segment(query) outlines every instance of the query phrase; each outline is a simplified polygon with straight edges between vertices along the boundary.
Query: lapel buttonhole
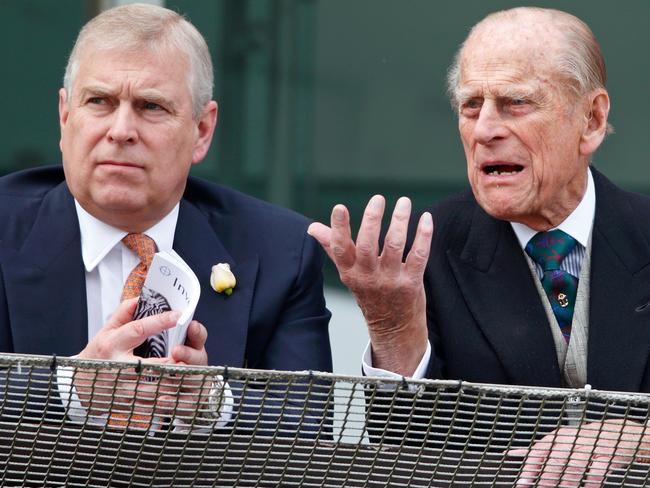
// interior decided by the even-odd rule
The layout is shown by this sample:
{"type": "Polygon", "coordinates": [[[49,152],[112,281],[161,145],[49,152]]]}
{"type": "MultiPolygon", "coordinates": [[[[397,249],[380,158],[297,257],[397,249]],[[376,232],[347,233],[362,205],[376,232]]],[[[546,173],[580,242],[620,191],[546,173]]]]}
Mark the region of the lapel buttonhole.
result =
{"type": "Polygon", "coordinates": [[[635,308],[635,312],[640,313],[644,313],[648,311],[650,311],[650,302],[647,302],[635,308]]]}

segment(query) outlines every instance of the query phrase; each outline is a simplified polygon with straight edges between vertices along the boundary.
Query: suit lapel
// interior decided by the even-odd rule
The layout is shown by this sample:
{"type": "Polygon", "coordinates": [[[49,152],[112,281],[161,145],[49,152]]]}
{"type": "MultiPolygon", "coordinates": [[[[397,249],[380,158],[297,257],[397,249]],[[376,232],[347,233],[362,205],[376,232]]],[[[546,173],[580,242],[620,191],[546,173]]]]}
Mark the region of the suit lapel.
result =
{"type": "Polygon", "coordinates": [[[174,249],[183,258],[196,274],[201,286],[201,295],[194,318],[202,323],[208,330],[208,337],[206,347],[210,364],[237,366],[244,366],[248,325],[258,266],[258,256],[250,256],[237,263],[220,239],[216,232],[225,232],[228,226],[224,216],[215,217],[215,222],[210,222],[203,213],[190,203],[182,199],[174,243],[174,249]],[[231,296],[217,293],[211,288],[209,280],[212,266],[219,263],[229,263],[238,282],[231,296]]]}
{"type": "Polygon", "coordinates": [[[501,361],[512,384],[559,386],[561,380],[554,344],[544,310],[520,246],[509,224],[492,218],[476,207],[467,240],[460,256],[448,251],[448,258],[459,287],[475,320],[501,361]]]}
{"type": "Polygon", "coordinates": [[[596,171],[592,170],[596,187],[597,204],[592,243],[591,287],[590,298],[590,322],[588,346],[587,381],[596,388],[627,391],[639,391],[647,365],[650,346],[650,282],[648,243],[640,230],[633,210],[621,192],[596,171]]]}
{"type": "Polygon", "coordinates": [[[6,292],[15,352],[26,352],[40,354],[58,354],[67,356],[76,354],[87,344],[87,317],[85,275],[81,254],[80,235],[74,202],[66,186],[63,182],[45,197],[39,210],[33,228],[21,248],[7,251],[9,255],[3,264],[6,283],[11,283],[6,292]]]}

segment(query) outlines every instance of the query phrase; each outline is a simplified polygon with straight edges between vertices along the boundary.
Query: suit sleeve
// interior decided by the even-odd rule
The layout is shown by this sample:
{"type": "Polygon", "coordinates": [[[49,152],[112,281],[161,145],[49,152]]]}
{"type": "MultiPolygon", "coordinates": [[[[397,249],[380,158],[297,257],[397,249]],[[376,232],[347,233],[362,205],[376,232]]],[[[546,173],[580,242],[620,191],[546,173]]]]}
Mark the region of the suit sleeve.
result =
{"type": "Polygon", "coordinates": [[[302,244],[298,271],[290,291],[279,315],[273,336],[265,351],[260,366],[266,369],[289,370],[307,370],[332,372],[332,364],[328,328],[331,313],[327,310],[323,293],[323,277],[322,273],[323,255],[315,240],[305,233],[302,244]]]}
{"type": "Polygon", "coordinates": [[[260,362],[254,366],[268,369],[306,372],[305,379],[289,385],[278,383],[269,384],[264,391],[258,391],[254,388],[247,388],[245,394],[241,385],[231,384],[236,401],[240,404],[236,422],[238,431],[253,431],[259,424],[277,431],[281,436],[326,439],[331,435],[331,406],[327,399],[332,384],[328,381],[311,381],[308,377],[308,371],[332,372],[332,363],[328,327],[331,314],[326,308],[323,292],[323,277],[322,272],[323,256],[316,242],[305,233],[303,240],[298,272],[291,290],[279,316],[275,330],[260,362]]]}
{"type": "MultiPolygon", "coordinates": [[[[17,368],[14,362],[8,362],[0,365],[0,420],[13,423],[18,421],[37,422],[44,420],[48,422],[60,422],[65,419],[64,409],[58,393],[56,375],[47,370],[37,369],[27,365],[23,368],[17,368]]],[[[4,274],[0,263],[0,353],[15,353],[14,349],[5,290],[4,274]]]]}
{"type": "Polygon", "coordinates": [[[9,314],[6,296],[4,280],[4,274],[1,262],[0,263],[0,353],[10,353],[14,352],[13,343],[9,318],[9,314]]]}

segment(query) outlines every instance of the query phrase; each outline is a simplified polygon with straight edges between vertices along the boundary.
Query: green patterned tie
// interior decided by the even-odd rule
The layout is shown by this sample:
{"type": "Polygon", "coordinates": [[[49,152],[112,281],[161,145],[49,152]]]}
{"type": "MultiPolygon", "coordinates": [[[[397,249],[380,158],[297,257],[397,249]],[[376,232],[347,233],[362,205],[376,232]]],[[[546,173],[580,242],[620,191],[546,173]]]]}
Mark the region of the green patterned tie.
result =
{"type": "Polygon", "coordinates": [[[560,268],[560,263],[574,248],[577,242],[571,236],[560,230],[541,232],[537,234],[530,240],[525,249],[531,258],[540,265],[543,270],[543,276],[541,282],[549,300],[551,307],[561,329],[565,340],[569,343],[578,284],[578,279],[560,268]]]}

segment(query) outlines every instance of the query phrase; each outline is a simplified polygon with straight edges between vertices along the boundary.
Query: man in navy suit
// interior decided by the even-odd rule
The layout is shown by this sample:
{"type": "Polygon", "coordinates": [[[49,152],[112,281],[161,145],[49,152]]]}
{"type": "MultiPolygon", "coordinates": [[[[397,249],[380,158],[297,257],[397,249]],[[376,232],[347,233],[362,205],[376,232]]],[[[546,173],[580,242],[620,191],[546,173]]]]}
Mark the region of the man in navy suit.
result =
{"type": "MultiPolygon", "coordinates": [[[[314,223],[309,232],[321,242],[359,303],[369,328],[370,344],[364,356],[364,369],[368,374],[460,379],[479,382],[581,388],[589,382],[594,388],[650,392],[650,326],[647,313],[650,296],[650,198],[621,191],[589,165],[608,130],[609,97],[605,87],[605,67],[600,48],[589,27],[574,16],[556,10],[518,8],[489,15],[472,29],[449,72],[449,90],[466,156],[471,191],[440,203],[410,222],[410,202],[404,197],[397,202],[382,250],[378,244],[384,201],[379,195],[370,199],[355,243],[351,238],[348,210],[340,204],[333,208],[331,227],[314,223]]],[[[570,487],[584,479],[598,483],[608,469],[628,462],[642,438],[640,424],[611,421],[582,433],[576,445],[592,446],[595,458],[555,446],[551,436],[534,445],[522,474],[522,481],[564,482],[570,487]],[[566,473],[557,466],[570,465],[566,473]]],[[[556,435],[576,436],[569,428],[556,435]]]]}
{"type": "Polygon", "coordinates": [[[202,286],[201,297],[184,343],[166,345],[169,357],[147,361],[200,365],[225,365],[266,369],[332,371],[327,327],[330,316],[323,299],[322,258],[318,244],[305,233],[309,222],[299,215],[214,184],[188,177],[191,166],[201,162],[209,149],[217,119],[217,104],[212,99],[213,71],[207,45],[196,28],[176,12],[150,5],[131,5],[108,10],[89,22],[81,31],[70,56],[59,98],[62,166],[30,170],[0,178],[0,352],[70,355],[91,359],[134,360],[134,347],[176,324],[177,312],[169,312],[132,322],[135,300],[119,301],[123,284],[140,258],[120,241],[128,234],[144,234],[155,241],[157,249],[177,252],[195,272],[202,286]],[[228,262],[238,282],[231,296],[214,292],[209,285],[212,265],[228,262]]]}

